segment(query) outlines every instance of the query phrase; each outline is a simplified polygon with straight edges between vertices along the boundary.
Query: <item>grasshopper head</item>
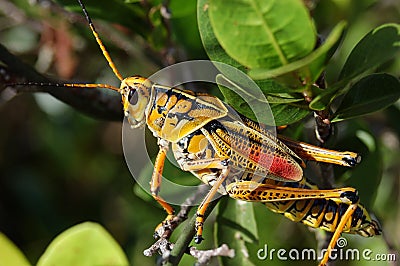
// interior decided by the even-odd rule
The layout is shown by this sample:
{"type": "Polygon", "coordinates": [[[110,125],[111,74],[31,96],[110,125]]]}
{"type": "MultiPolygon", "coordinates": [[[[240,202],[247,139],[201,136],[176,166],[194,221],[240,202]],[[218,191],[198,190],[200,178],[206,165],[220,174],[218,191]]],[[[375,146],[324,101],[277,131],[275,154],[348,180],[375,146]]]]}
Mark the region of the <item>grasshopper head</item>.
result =
{"type": "Polygon", "coordinates": [[[125,116],[127,117],[130,124],[133,128],[139,127],[144,125],[145,121],[145,112],[150,100],[151,90],[152,86],[152,82],[145,78],[138,76],[129,77],[122,80],[120,88],[120,92],[122,96],[122,102],[125,116]]]}

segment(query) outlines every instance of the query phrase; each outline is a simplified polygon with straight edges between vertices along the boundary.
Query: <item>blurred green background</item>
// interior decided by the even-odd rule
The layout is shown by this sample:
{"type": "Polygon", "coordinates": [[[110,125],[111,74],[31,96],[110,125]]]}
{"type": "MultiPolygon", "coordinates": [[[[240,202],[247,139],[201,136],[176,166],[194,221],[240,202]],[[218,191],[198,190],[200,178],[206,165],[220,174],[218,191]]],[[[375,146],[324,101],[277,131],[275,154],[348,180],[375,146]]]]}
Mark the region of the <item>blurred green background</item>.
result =
{"type": "MultiPolygon", "coordinates": [[[[153,243],[153,229],[164,217],[164,211],[137,187],[124,161],[121,140],[121,123],[98,120],[78,112],[44,93],[14,95],[8,90],[2,92],[0,101],[0,230],[15,243],[34,264],[54,237],[69,227],[84,221],[95,221],[103,225],[122,246],[132,265],[153,265],[157,258],[145,258],[141,252],[153,243]]],[[[51,1],[0,0],[0,42],[26,63],[49,76],[64,80],[95,82],[118,83],[102,56],[81,14],[66,13],[57,5],[51,1]]],[[[92,1],[85,2],[99,32],[121,72],[126,76],[136,74],[148,76],[169,63],[191,59],[206,59],[196,25],[196,1],[170,0],[172,18],[167,26],[160,19],[160,1],[148,1],[147,10],[134,1],[125,9],[123,1],[92,1]]],[[[335,148],[362,152],[363,163],[353,171],[335,168],[339,183],[354,186],[360,191],[362,201],[378,216],[389,241],[395,250],[400,248],[400,104],[398,103],[385,110],[362,118],[341,123],[337,129],[339,138],[335,140],[335,148]]],[[[319,33],[324,35],[341,20],[348,20],[349,26],[344,42],[326,71],[328,82],[335,79],[345,59],[356,42],[374,27],[389,22],[400,22],[400,3],[396,1],[337,0],[333,1],[307,1],[314,7],[312,12],[319,33]]],[[[249,245],[250,257],[266,244],[272,248],[316,247],[315,234],[302,225],[298,225],[270,212],[257,203],[255,213],[260,242],[249,245]]],[[[351,248],[371,249],[376,253],[391,253],[382,237],[367,239],[345,235],[351,248]]],[[[286,133],[305,139],[313,127],[307,121],[290,126],[286,133]]],[[[207,222],[205,241],[199,248],[212,247],[214,214],[207,222]]],[[[381,67],[398,77],[400,73],[400,59],[381,67]]],[[[337,262],[338,265],[377,265],[377,262],[337,262]]],[[[168,170],[165,175],[179,175],[179,169],[168,170]]],[[[284,261],[266,261],[271,265],[287,265],[284,261]]],[[[186,255],[183,264],[194,261],[186,255]]],[[[75,1],[61,1],[68,6],[75,1]]],[[[254,260],[254,264],[266,263],[254,260]]],[[[72,8],[79,12],[77,5],[72,8]]],[[[316,262],[306,262],[312,266],[316,262]]]]}

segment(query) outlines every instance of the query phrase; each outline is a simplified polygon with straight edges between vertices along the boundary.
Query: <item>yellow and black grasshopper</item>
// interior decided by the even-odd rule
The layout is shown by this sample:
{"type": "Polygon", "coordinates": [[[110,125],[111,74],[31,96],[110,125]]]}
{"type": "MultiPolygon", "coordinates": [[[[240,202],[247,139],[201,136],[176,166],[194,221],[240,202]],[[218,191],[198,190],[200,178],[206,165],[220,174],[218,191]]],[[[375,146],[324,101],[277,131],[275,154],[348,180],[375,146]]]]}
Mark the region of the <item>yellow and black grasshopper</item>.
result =
{"type": "Polygon", "coordinates": [[[167,151],[171,146],[174,155],[181,169],[192,173],[211,188],[197,210],[195,243],[200,243],[202,239],[204,214],[210,202],[217,193],[226,194],[235,199],[262,202],[271,210],[282,214],[292,220],[309,226],[323,229],[334,233],[321,264],[326,264],[329,258],[329,254],[342,232],[358,234],[367,237],[380,234],[381,229],[376,221],[372,220],[364,207],[360,205],[356,190],[352,188],[345,188],[322,190],[307,182],[303,175],[304,159],[347,166],[355,166],[360,160],[359,154],[351,152],[339,152],[325,149],[280,137],[276,138],[257,123],[245,117],[234,115],[233,109],[216,97],[207,94],[188,91],[155,84],[143,77],[136,76],[123,78],[116,67],[98,35],[90,18],[82,2],[78,0],[88,21],[93,34],[112,70],[121,83],[119,88],[105,84],[80,84],[76,83],[58,84],[65,87],[106,88],[121,93],[124,113],[132,127],[147,126],[158,140],[159,147],[150,184],[152,196],[167,212],[168,216],[156,229],[156,234],[174,218],[174,209],[159,194],[167,151]]]}

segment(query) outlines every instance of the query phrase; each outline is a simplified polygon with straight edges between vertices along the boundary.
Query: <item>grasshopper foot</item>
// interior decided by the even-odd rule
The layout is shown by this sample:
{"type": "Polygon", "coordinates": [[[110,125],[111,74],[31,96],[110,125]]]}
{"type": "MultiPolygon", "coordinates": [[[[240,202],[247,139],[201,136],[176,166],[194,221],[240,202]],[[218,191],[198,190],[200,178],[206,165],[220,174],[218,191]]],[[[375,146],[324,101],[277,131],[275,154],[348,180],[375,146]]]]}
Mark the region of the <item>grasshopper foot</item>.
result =
{"type": "Polygon", "coordinates": [[[200,235],[196,235],[194,238],[194,242],[197,244],[199,244],[205,239],[200,235]]]}
{"type": "Polygon", "coordinates": [[[153,236],[155,239],[164,238],[169,238],[169,237],[172,233],[173,229],[177,226],[174,226],[175,220],[176,220],[176,216],[172,214],[171,214],[167,216],[155,229],[153,236]]]}

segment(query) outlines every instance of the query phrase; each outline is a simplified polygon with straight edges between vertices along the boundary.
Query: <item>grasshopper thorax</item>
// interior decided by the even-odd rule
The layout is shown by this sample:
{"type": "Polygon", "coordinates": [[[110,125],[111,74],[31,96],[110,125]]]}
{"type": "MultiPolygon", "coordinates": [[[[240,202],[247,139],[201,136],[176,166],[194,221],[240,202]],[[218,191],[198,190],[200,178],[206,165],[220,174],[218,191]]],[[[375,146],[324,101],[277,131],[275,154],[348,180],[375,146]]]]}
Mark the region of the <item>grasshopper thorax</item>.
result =
{"type": "Polygon", "coordinates": [[[122,102],[125,116],[127,117],[130,124],[133,128],[142,127],[145,123],[145,115],[146,109],[149,104],[151,95],[152,82],[144,77],[136,76],[126,78],[121,81],[120,91],[122,98],[122,102]]]}

